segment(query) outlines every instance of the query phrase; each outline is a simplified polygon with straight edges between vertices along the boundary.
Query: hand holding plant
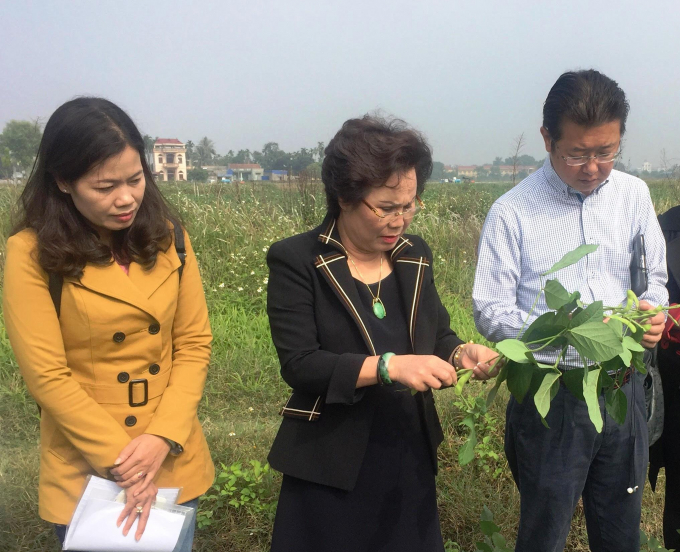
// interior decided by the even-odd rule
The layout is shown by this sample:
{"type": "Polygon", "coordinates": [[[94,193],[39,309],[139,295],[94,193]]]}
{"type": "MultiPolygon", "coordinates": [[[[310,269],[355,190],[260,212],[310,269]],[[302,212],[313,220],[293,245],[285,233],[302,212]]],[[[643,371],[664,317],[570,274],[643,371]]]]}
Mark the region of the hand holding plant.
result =
{"type": "MultiPolygon", "coordinates": [[[[525,329],[526,323],[520,330],[517,338],[503,340],[496,345],[501,361],[506,361],[499,373],[494,387],[487,396],[486,407],[491,405],[501,384],[505,382],[509,390],[518,402],[522,403],[528,396],[532,398],[545,427],[551,401],[557,393],[561,381],[573,395],[586,402],[590,419],[598,432],[602,431],[603,423],[598,398],[604,391],[606,412],[620,425],[625,421],[628,401],[621,388],[631,370],[647,374],[643,358],[645,347],[651,348],[659,341],[665,320],[664,314],[670,307],[659,306],[654,307],[628,290],[625,305],[605,306],[600,300],[587,305],[581,303],[579,291],[569,293],[557,279],[549,279],[541,288],[529,314],[530,318],[542,293],[550,310],[539,316],[525,329]],[[570,346],[575,349],[583,367],[560,370],[560,364],[570,346]],[[536,360],[536,353],[546,350],[555,351],[555,361],[546,365],[536,360]]],[[[597,249],[597,245],[587,244],[568,253],[542,276],[546,276],[574,264],[597,249]]],[[[459,394],[468,378],[459,372],[459,381],[456,389],[459,394]]],[[[471,436],[465,446],[476,439],[471,427],[471,436]]],[[[473,458],[468,453],[464,458],[469,461],[473,458]]],[[[462,422],[470,428],[468,418],[462,422]]]]}

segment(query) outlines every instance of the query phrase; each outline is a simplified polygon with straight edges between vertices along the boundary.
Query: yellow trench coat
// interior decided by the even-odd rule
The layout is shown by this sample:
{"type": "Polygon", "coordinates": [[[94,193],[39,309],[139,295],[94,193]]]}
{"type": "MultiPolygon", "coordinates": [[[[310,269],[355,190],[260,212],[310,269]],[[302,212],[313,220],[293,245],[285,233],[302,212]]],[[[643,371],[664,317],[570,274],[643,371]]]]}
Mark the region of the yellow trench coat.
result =
{"type": "Polygon", "coordinates": [[[39,515],[51,523],[68,524],[89,473],[111,478],[109,472],[120,452],[133,438],[145,433],[166,437],[184,447],[179,456],[168,455],[154,481],[159,487],[182,486],[181,503],[203,494],[213,482],[214,468],[197,413],[206,378],[212,340],[206,303],[195,255],[186,237],[187,258],[180,283],[178,269],[181,265],[173,244],[166,253],[159,252],[155,267],[147,272],[137,262],[130,265],[128,277],[116,263],[105,267],[86,265],[82,278],[65,278],[61,302],[61,315],[58,319],[48,288],[48,275],[37,262],[35,233],[27,229],[8,239],[4,280],[3,303],[5,323],[10,341],[29,391],[42,408],[40,441],[39,515]]]}

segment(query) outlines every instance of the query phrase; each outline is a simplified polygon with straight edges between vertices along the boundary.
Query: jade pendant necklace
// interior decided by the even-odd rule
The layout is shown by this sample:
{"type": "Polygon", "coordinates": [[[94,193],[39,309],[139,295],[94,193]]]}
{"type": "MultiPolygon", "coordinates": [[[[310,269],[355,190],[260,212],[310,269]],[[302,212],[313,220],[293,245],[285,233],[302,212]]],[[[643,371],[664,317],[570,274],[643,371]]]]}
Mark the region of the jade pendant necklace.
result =
{"type": "Polygon", "coordinates": [[[372,297],[372,309],[375,315],[379,319],[383,319],[386,315],[386,310],[383,303],[380,298],[380,292],[382,277],[382,272],[383,256],[381,252],[379,277],[377,294],[374,294],[369,285],[365,281],[360,271],[354,261],[349,254],[346,254],[354,267],[360,279],[368,289],[372,297]]]}

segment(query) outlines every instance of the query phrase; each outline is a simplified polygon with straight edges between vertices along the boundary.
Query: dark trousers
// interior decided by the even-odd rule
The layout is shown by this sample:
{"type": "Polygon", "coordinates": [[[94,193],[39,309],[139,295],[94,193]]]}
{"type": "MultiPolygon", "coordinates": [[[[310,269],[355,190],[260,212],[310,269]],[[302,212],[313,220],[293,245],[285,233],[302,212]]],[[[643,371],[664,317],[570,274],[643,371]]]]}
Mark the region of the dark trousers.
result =
{"type": "Polygon", "coordinates": [[[663,519],[664,544],[666,548],[680,550],[680,535],[678,531],[680,527],[680,347],[673,346],[666,349],[659,349],[659,367],[663,384],[664,404],[664,430],[659,442],[654,447],[661,448],[662,458],[662,463],[665,467],[666,480],[665,489],[665,499],[663,519]]]}
{"type": "Polygon", "coordinates": [[[521,497],[520,522],[515,552],[559,552],[564,549],[574,510],[582,496],[590,547],[593,552],[639,552],[639,536],[642,494],[648,459],[648,439],[642,378],[636,375],[622,388],[628,399],[628,409],[625,423],[619,426],[607,413],[604,406],[604,396],[600,396],[600,408],[605,424],[599,435],[590,421],[585,402],[576,398],[562,385],[553,401],[546,420],[550,428],[544,427],[531,397],[520,404],[511,397],[506,416],[505,452],[521,497]],[[636,487],[637,491],[629,494],[628,489],[636,487]]]}

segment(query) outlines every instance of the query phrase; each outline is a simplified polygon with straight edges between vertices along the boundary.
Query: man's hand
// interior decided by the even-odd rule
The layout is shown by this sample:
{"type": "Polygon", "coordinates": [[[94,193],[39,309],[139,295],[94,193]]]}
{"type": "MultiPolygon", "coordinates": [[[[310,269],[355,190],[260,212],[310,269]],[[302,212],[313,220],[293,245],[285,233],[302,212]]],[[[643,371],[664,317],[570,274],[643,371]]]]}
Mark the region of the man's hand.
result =
{"type": "MultiPolygon", "coordinates": [[[[665,317],[662,311],[648,319],[647,323],[651,325],[651,328],[645,333],[641,343],[642,346],[649,349],[653,348],[660,341],[665,324],[665,317]]],[[[644,311],[655,309],[649,302],[642,300],[639,305],[639,310],[644,311]]]]}

